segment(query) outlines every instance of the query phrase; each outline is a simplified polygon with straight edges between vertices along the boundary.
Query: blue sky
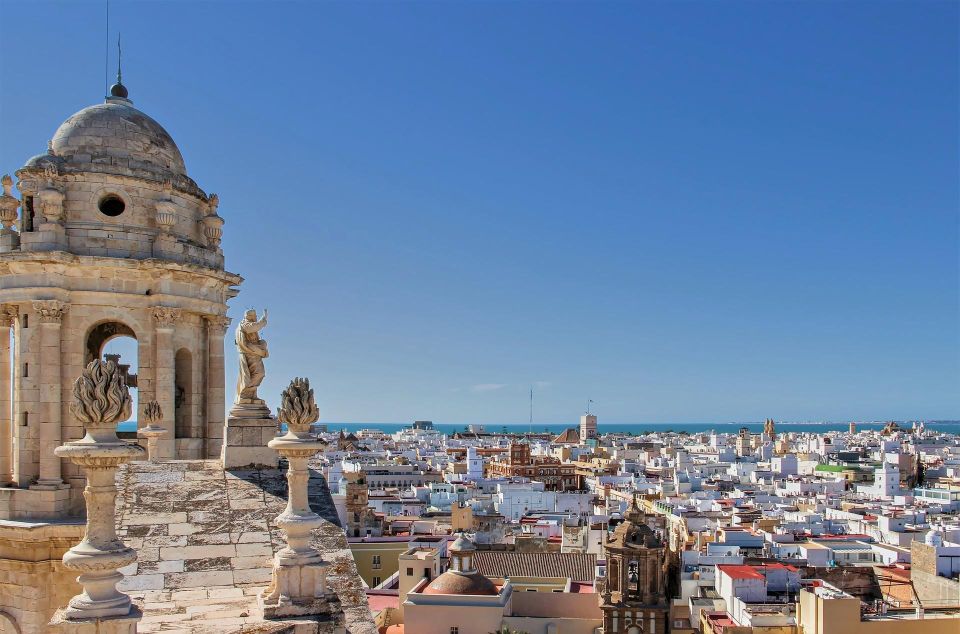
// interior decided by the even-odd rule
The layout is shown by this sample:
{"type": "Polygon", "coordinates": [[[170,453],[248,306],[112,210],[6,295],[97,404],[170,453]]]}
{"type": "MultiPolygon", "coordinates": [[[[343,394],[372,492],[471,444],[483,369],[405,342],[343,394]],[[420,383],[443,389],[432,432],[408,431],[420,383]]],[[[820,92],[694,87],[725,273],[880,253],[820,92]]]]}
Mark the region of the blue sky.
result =
{"type": "MultiPolygon", "coordinates": [[[[246,306],[270,307],[270,354],[263,394],[273,406],[289,378],[306,374],[316,387],[323,421],[525,422],[529,387],[535,385],[538,423],[573,421],[592,397],[601,422],[960,418],[960,310],[958,306],[958,5],[952,2],[400,3],[113,3],[110,32],[124,34],[124,80],[137,107],[160,121],[180,144],[190,174],[205,190],[220,193],[227,267],[247,278],[229,313],[236,318],[246,306]]],[[[45,146],[60,121],[104,95],[104,3],[5,2],[0,48],[0,170],[11,173],[45,146]]],[[[228,387],[236,380],[232,352],[228,347],[228,387]]]]}

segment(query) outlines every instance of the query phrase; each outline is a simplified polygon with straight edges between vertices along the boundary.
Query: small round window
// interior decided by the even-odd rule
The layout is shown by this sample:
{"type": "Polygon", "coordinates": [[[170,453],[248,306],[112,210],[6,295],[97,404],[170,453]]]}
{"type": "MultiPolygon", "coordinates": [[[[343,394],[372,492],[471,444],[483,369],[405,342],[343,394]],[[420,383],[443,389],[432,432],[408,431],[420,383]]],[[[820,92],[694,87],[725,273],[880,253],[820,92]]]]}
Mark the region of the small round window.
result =
{"type": "Polygon", "coordinates": [[[116,217],[123,213],[125,209],[125,203],[120,197],[114,194],[110,194],[103,197],[100,201],[98,207],[102,214],[112,217],[116,217]]]}

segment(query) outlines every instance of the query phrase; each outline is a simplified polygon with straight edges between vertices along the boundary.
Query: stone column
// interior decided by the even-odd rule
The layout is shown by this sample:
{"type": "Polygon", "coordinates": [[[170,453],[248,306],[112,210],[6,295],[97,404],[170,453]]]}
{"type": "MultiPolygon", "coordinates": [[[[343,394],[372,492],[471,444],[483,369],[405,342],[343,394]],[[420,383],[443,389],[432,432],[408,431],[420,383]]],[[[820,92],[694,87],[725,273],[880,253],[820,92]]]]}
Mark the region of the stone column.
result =
{"type": "Polygon", "coordinates": [[[124,578],[118,569],[135,562],[137,558],[136,552],[122,543],[116,533],[116,473],[119,466],[129,460],[142,458],[145,453],[141,447],[121,441],[116,434],[116,424],[131,414],[132,401],[122,373],[114,362],[97,360],[87,366],[75,383],[71,411],[86,428],[84,439],[66,443],[56,449],[56,455],[70,460],[84,469],[88,480],[85,490],[87,524],[83,540],[63,556],[64,567],[81,573],[77,579],[84,591],[70,600],[68,607],[55,615],[51,625],[72,632],[135,632],[136,612],[131,616],[132,604],[129,596],[118,591],[115,585],[124,578]],[[113,623],[101,623],[105,619],[112,619],[113,623]]]}
{"type": "Polygon", "coordinates": [[[11,395],[10,331],[18,312],[16,306],[2,306],[0,310],[0,486],[10,486],[13,481],[13,417],[11,395]]]}
{"type": "Polygon", "coordinates": [[[224,338],[231,320],[224,316],[205,316],[207,327],[206,402],[205,458],[216,458],[220,456],[224,436],[225,410],[224,338]]]}
{"type": "Polygon", "coordinates": [[[288,502],[284,512],[275,519],[275,523],[285,534],[287,545],[277,553],[274,560],[271,583],[257,598],[265,619],[312,615],[327,615],[335,622],[342,614],[336,594],[327,590],[326,569],[329,565],[310,544],[311,533],[325,521],[311,510],[308,497],[309,470],[307,465],[308,459],[322,449],[324,443],[309,433],[311,424],[319,419],[319,413],[308,380],[296,378],[282,394],[282,405],[278,410],[278,421],[287,424],[288,432],[284,436],[272,439],[267,445],[288,460],[288,502]]]}
{"type": "MultiPolygon", "coordinates": [[[[173,348],[172,336],[175,323],[181,317],[181,309],[177,308],[160,306],[153,309],[153,314],[156,323],[155,336],[154,375],[155,397],[160,406],[161,410],[169,413],[175,411],[175,352],[173,348]]],[[[173,417],[168,416],[168,420],[161,422],[167,433],[165,438],[158,441],[160,458],[175,458],[175,433],[173,417]]]]}
{"type": "Polygon", "coordinates": [[[54,450],[60,445],[62,439],[61,416],[62,391],[61,386],[61,321],[69,305],[57,300],[33,301],[33,307],[40,322],[40,349],[39,400],[43,418],[39,423],[39,476],[36,484],[31,487],[37,489],[57,489],[63,484],[61,474],[61,459],[54,454],[54,450]]]}

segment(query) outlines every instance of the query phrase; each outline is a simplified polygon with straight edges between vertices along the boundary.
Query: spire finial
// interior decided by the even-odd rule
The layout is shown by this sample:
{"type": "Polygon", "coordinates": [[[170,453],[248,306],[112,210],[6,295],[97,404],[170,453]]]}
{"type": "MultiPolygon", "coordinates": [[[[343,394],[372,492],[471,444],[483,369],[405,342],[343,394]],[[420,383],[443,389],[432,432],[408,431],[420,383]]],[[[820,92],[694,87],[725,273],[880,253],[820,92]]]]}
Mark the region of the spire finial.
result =
{"type": "Polygon", "coordinates": [[[116,83],[110,88],[110,97],[115,98],[128,99],[128,90],[122,83],[121,56],[122,53],[120,35],[118,32],[118,38],[117,42],[118,54],[117,79],[116,83]]]}
{"type": "Polygon", "coordinates": [[[121,36],[118,31],[118,39],[117,43],[118,53],[117,83],[118,84],[122,84],[121,61],[122,52],[121,45],[121,36]]]}

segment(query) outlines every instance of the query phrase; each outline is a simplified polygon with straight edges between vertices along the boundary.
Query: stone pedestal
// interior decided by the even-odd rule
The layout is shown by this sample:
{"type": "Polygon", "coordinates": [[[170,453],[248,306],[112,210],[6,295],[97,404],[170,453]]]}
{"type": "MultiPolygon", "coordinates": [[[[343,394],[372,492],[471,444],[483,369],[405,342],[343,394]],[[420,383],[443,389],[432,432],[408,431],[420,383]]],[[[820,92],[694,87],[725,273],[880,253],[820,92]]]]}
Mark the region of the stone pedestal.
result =
{"type": "Polygon", "coordinates": [[[65,610],[58,610],[54,615],[49,624],[51,630],[64,634],[136,634],[138,621],[142,618],[142,611],[136,606],[132,606],[129,613],[125,615],[88,619],[75,619],[66,617],[65,610]]]}
{"type": "Polygon", "coordinates": [[[167,431],[163,427],[151,425],[138,430],[138,435],[147,439],[147,446],[148,460],[155,463],[160,461],[158,442],[160,438],[166,435],[167,431]]]}
{"type": "Polygon", "coordinates": [[[279,465],[277,453],[266,446],[277,435],[278,423],[262,400],[242,399],[249,402],[236,403],[230,411],[224,429],[221,462],[224,469],[242,468],[255,465],[275,468],[279,465]]]}
{"type": "Polygon", "coordinates": [[[157,440],[166,435],[167,431],[161,424],[163,415],[162,409],[157,401],[151,401],[144,404],[142,418],[148,423],[146,427],[140,428],[137,435],[147,439],[147,448],[148,460],[155,463],[160,461],[160,452],[157,440]]]}
{"type": "MultiPolygon", "coordinates": [[[[87,527],[82,541],[63,555],[63,566],[80,573],[77,579],[83,589],[82,593],[72,598],[61,616],[65,628],[81,628],[74,621],[98,621],[108,617],[129,617],[133,605],[129,596],[117,590],[116,585],[125,577],[118,570],[137,561],[137,553],[119,539],[116,532],[116,471],[123,462],[144,458],[146,453],[141,447],[123,442],[116,435],[116,422],[128,418],[131,412],[131,399],[122,373],[113,361],[104,362],[97,360],[87,366],[75,383],[72,413],[86,428],[86,437],[57,447],[54,453],[58,458],[66,458],[83,468],[88,481],[83,495],[86,502],[87,527]]],[[[135,623],[132,629],[97,629],[90,632],[135,631],[135,623]]],[[[118,628],[126,627],[121,620],[118,628]]],[[[70,629],[77,632],[89,630],[70,629]]]]}
{"type": "Polygon", "coordinates": [[[284,436],[272,439],[268,445],[288,460],[288,502],[284,512],[275,519],[275,523],[285,534],[287,545],[275,555],[271,583],[257,598],[265,619],[278,619],[300,616],[330,617],[336,624],[342,624],[342,611],[338,597],[328,589],[326,578],[328,564],[311,544],[312,531],[326,522],[310,508],[308,496],[309,469],[307,465],[310,458],[323,448],[324,443],[309,433],[310,425],[318,419],[318,410],[308,380],[298,378],[293,381],[282,396],[282,405],[278,412],[278,419],[287,424],[288,431],[284,436]]]}

